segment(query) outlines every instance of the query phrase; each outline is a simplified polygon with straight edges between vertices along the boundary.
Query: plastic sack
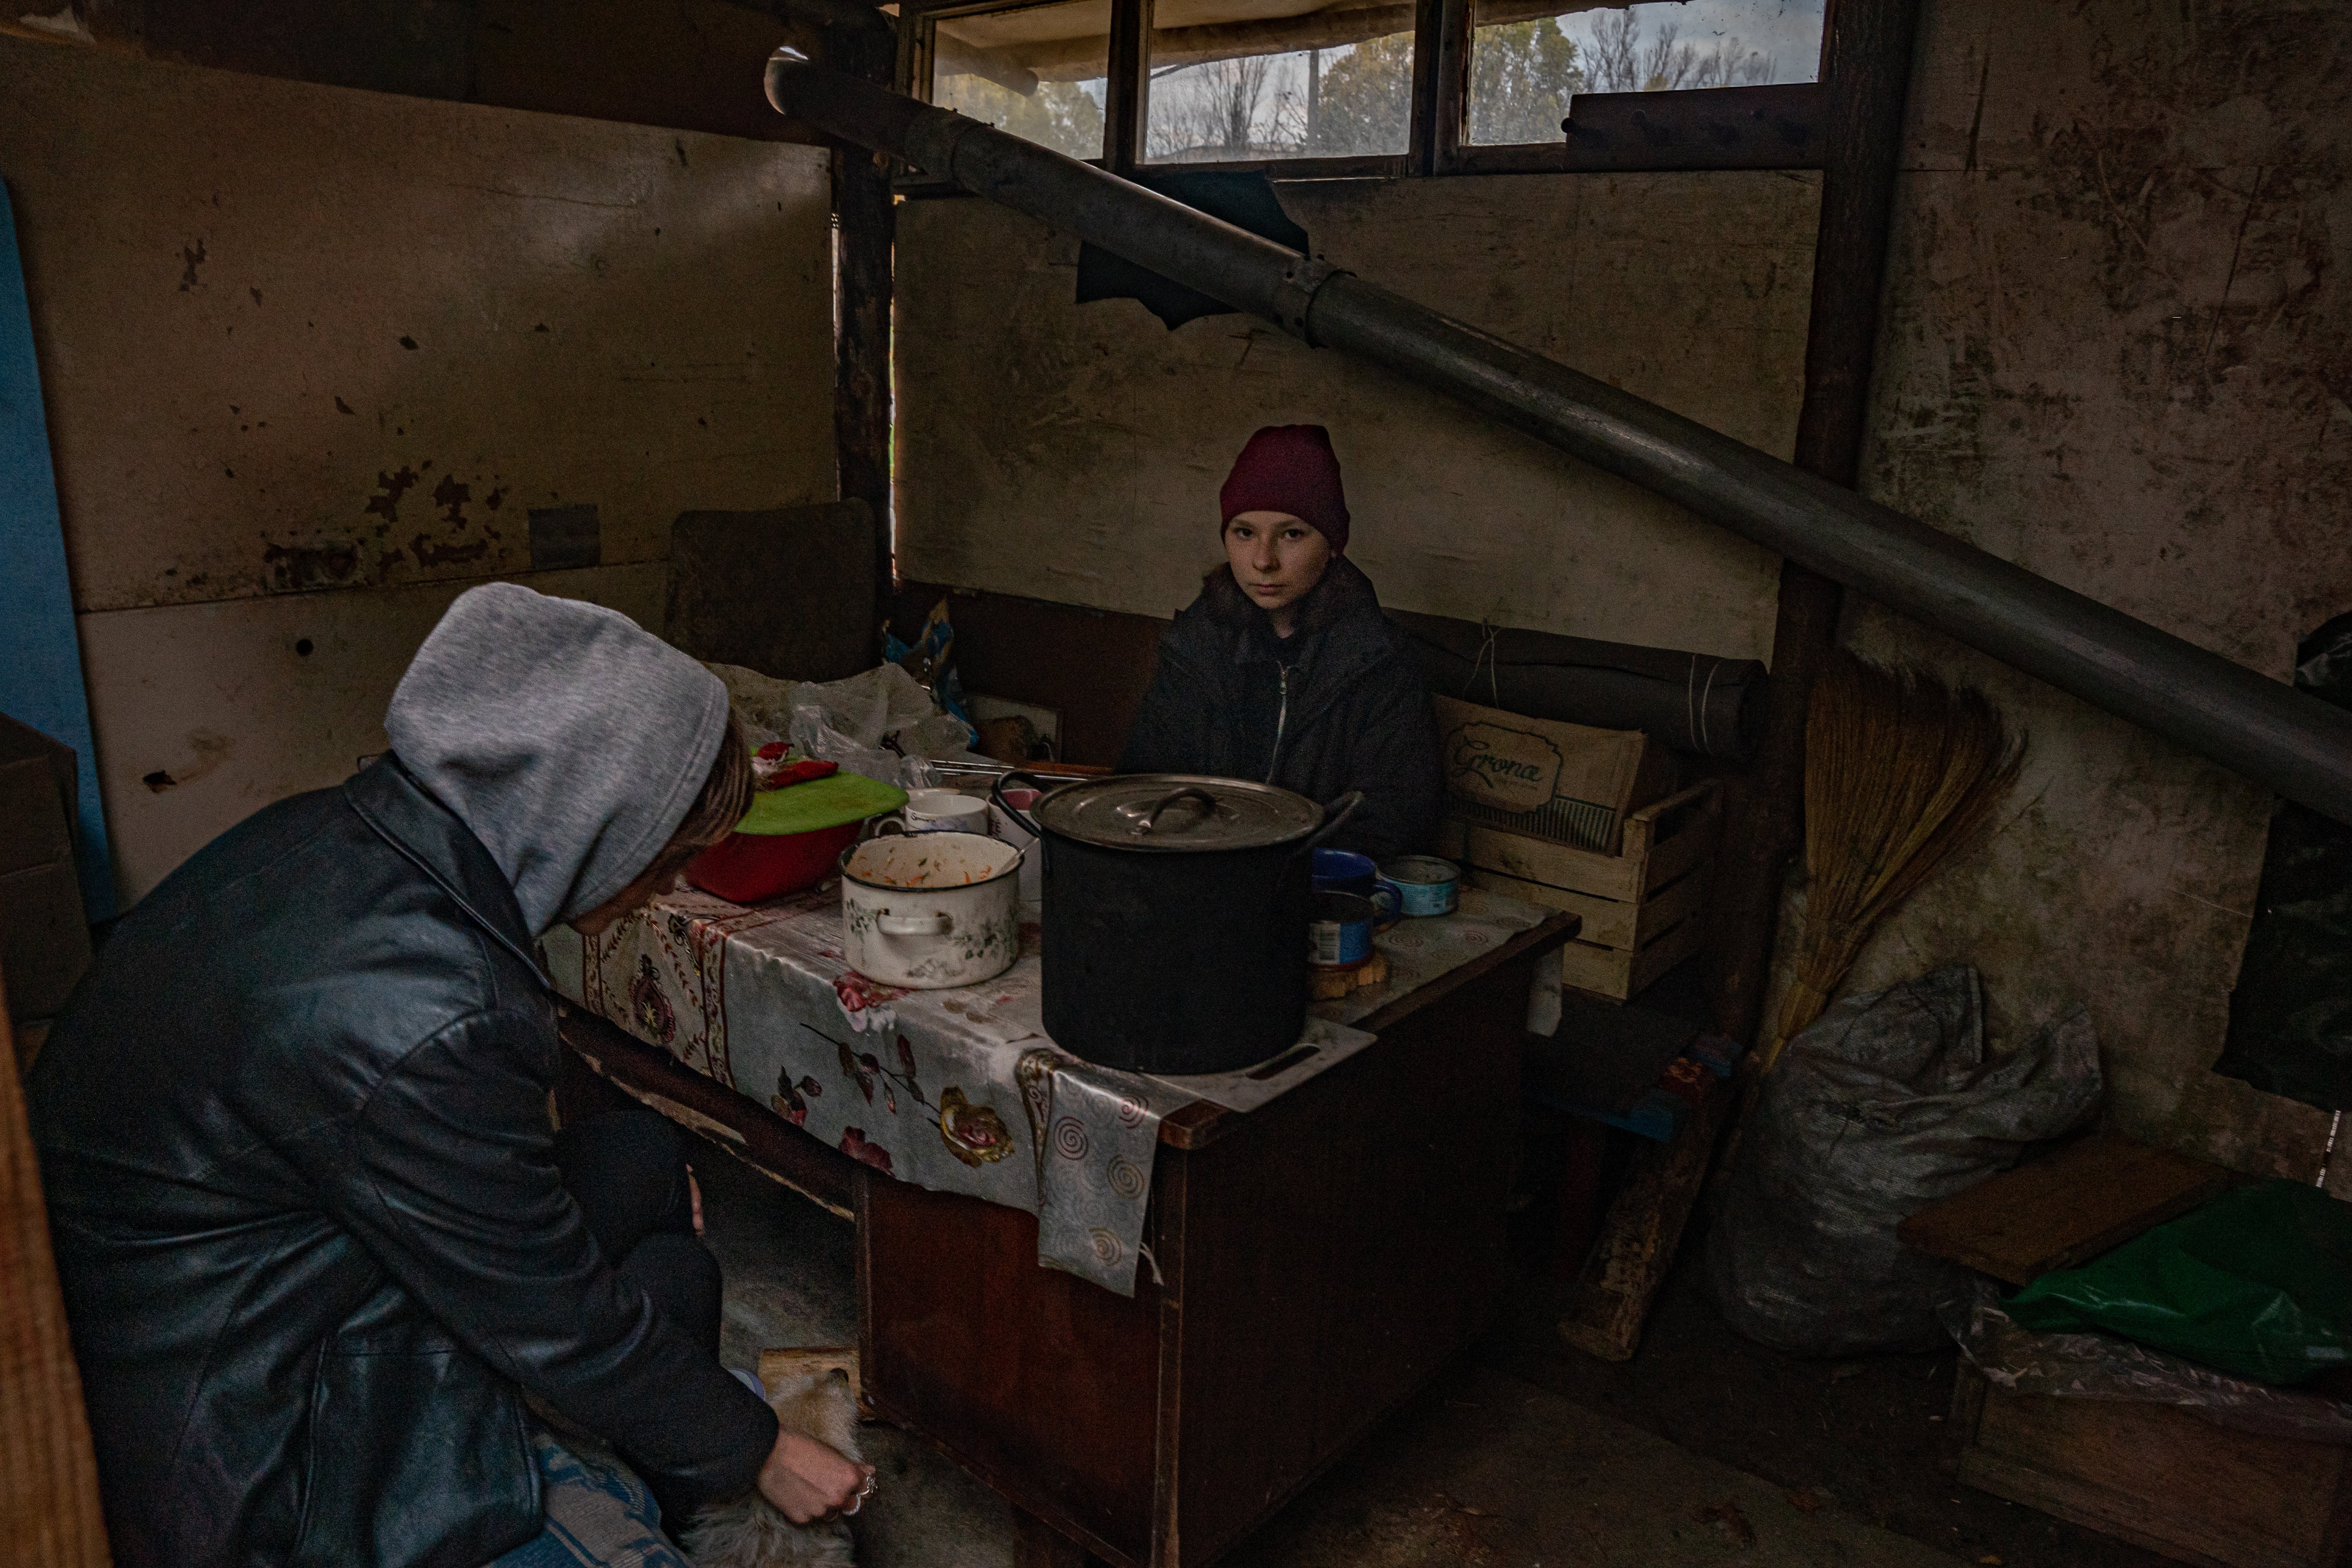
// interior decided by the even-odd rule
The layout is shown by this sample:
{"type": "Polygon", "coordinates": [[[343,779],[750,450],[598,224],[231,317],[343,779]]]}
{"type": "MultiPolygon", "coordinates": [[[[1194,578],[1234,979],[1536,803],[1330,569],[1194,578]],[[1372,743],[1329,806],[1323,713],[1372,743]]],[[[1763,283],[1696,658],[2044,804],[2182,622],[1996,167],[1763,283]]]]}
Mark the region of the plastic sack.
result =
{"type": "Polygon", "coordinates": [[[803,755],[838,763],[845,770],[905,787],[926,787],[933,782],[927,760],[971,760],[971,730],[960,720],[937,710],[928,692],[902,668],[886,664],[836,682],[803,684],[794,689],[786,739],[803,755]]]}
{"type": "Polygon", "coordinates": [[[2352,1361],[2352,1207],[2309,1185],[2275,1178],[2227,1192],[2180,1218],[2155,1227],[2085,1265],[2042,1275],[2004,1304],[2009,1316],[2022,1328],[2054,1333],[2103,1330],[2246,1378],[2289,1385],[2352,1361]]]}
{"type": "MultiPolygon", "coordinates": [[[[2257,902],[2231,1006],[2226,1047],[2212,1071],[2327,1110],[2352,1109],[2352,827],[2292,802],[2282,802],[2272,820],[2257,902]]],[[[2352,614],[2332,618],[2298,646],[2294,687],[2336,706],[2352,709],[2352,614]]]]}
{"type": "Polygon", "coordinates": [[[2285,1438],[2352,1444],[2352,1404],[2320,1393],[2279,1388],[2227,1374],[2152,1348],[2096,1332],[2035,1332],[2018,1326],[1999,1303],[1999,1286],[1979,1278],[1973,1293],[1947,1304],[1945,1323],[1963,1354],[1995,1386],[2013,1394],[2167,1405],[2183,1408],[2218,1426],[2285,1438]]]}
{"type": "Polygon", "coordinates": [[[766,745],[785,741],[790,726],[793,693],[806,683],[775,679],[744,667],[710,662],[705,665],[728,689],[730,709],[754,753],[766,745]]]}
{"type": "Polygon", "coordinates": [[[2010,1056],[1989,1056],[1984,1044],[1980,979],[1962,964],[1836,1004],[1792,1040],[1768,1077],[1727,1182],[1726,1202],[1707,1237],[1706,1263],[1710,1291],[1729,1325],[1748,1337],[1794,1353],[1823,1356],[1933,1349],[1944,1337],[1937,1303],[1968,1289],[1965,1270],[1903,1246],[1895,1227],[1907,1215],[2011,1165],[2027,1144],[2072,1130],[2097,1105],[2103,1090],[2094,1029],[2079,1005],[2010,1056]]]}

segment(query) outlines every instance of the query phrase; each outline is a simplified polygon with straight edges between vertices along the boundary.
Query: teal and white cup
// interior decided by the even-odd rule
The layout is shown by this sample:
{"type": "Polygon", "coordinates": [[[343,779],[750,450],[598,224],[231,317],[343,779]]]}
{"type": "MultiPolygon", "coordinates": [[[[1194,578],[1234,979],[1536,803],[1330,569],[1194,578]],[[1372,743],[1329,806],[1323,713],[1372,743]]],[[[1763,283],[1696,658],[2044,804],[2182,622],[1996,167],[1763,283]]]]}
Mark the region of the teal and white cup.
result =
{"type": "Polygon", "coordinates": [[[1442,915],[1451,911],[1457,906],[1460,871],[1453,863],[1433,856],[1408,856],[1381,865],[1380,874],[1399,889],[1403,916],[1421,917],[1442,915]]]}

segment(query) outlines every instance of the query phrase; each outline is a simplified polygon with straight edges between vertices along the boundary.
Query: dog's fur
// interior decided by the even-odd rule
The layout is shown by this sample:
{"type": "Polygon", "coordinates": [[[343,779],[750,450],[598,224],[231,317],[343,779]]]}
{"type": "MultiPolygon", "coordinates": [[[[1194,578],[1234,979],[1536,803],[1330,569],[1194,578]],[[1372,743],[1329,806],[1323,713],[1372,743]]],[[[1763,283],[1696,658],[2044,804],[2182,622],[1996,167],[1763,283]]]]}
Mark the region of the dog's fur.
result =
{"type": "MultiPolygon", "coordinates": [[[[682,1543],[696,1568],[855,1568],[854,1543],[848,1521],[838,1518],[795,1526],[755,1490],[740,1500],[698,1512],[682,1543]]],[[[784,1380],[770,1393],[770,1403],[783,1426],[820,1441],[854,1461],[861,1459],[856,1443],[857,1406],[845,1373],[836,1370],[784,1380]]]]}

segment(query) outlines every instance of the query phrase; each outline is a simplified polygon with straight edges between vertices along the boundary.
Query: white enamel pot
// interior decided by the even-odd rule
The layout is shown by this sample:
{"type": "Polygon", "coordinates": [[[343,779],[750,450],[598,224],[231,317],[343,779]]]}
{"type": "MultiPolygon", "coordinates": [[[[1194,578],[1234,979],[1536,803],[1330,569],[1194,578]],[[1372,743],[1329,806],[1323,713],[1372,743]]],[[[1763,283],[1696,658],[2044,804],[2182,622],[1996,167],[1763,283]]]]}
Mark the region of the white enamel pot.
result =
{"type": "Polygon", "coordinates": [[[982,983],[1009,969],[1018,955],[1018,873],[1024,853],[1013,846],[982,835],[951,832],[880,836],[854,846],[841,856],[844,953],[852,969],[883,984],[911,989],[943,989],[982,983]]]}

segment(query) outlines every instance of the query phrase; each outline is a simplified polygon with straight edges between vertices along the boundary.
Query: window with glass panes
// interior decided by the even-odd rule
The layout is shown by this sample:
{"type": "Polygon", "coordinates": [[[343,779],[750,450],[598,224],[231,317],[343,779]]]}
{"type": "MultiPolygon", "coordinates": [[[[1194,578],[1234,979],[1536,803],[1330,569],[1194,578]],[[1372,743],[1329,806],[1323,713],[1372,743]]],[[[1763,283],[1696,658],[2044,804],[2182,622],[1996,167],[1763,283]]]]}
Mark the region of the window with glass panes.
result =
{"type": "Polygon", "coordinates": [[[1117,168],[1253,167],[1296,177],[1612,168],[1809,167],[1821,161],[1816,108],[1828,0],[1654,0],[1613,6],[1574,0],[1334,0],[1318,7],[1294,0],[1061,0],[1033,5],[910,4],[911,38],[902,56],[909,92],[1064,153],[1117,168]]]}

